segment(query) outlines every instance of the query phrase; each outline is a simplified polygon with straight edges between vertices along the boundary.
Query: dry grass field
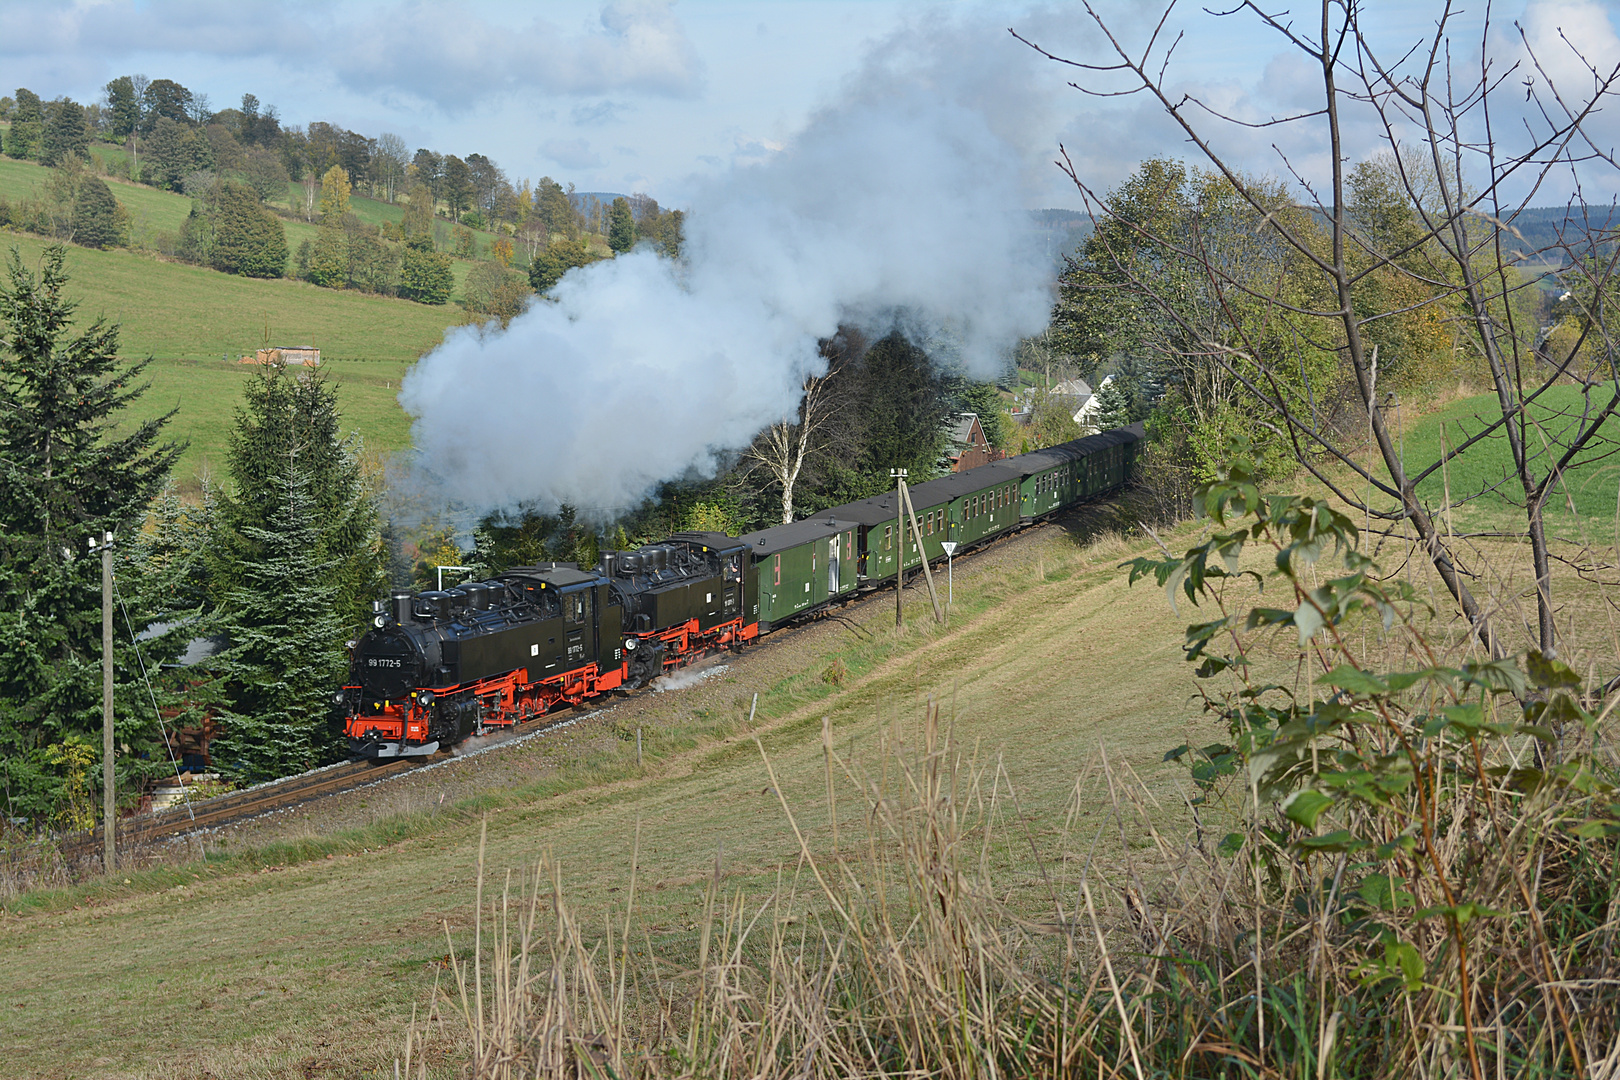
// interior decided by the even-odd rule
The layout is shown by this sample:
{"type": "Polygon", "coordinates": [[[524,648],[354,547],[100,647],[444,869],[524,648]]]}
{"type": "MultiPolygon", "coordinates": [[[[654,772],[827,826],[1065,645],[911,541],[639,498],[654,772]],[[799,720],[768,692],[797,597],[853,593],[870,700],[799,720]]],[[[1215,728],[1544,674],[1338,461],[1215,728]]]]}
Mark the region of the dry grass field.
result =
{"type": "Polygon", "coordinates": [[[547,851],[562,864],[578,906],[605,910],[623,890],[638,830],[643,913],[672,946],[694,925],[717,856],[728,887],[763,892],[796,863],[796,845],[745,724],[753,693],[762,695],[755,724],[802,826],[822,835],[826,801],[820,744],[822,716],[829,717],[836,742],[858,749],[885,731],[914,732],[930,695],[942,701],[960,739],[977,741],[987,761],[1001,756],[1033,830],[1044,835],[1062,827],[1060,810],[1078,776],[1101,749],[1150,775],[1165,746],[1179,740],[1188,711],[1179,674],[1176,619],[1153,591],[1129,593],[1114,565],[1125,548],[1117,540],[1086,548],[1060,528],[1048,528],[957,567],[957,607],[949,633],[927,628],[921,589],[908,591],[908,628],[896,635],[888,596],[760,648],[689,690],[640,695],[558,735],[464,761],[397,793],[388,784],[212,841],[210,862],[133,871],[113,884],[21,899],[0,924],[0,976],[7,987],[0,1037],[15,1048],[7,1068],[17,1076],[351,1076],[386,1068],[413,1006],[425,1006],[445,952],[444,921],[461,944],[469,923],[469,889],[480,818],[489,815],[489,865],[520,867],[547,851]],[[635,769],[634,725],[645,727],[646,765],[635,769]],[[822,679],[833,665],[843,665],[842,688],[822,679]]]}
{"type": "MultiPolygon", "coordinates": [[[[561,731],[207,838],[205,862],[151,852],[154,864],[102,884],[14,898],[0,923],[0,1038],[12,1046],[7,1075],[49,1077],[353,1077],[390,1075],[406,1023],[446,985],[446,925],[458,951],[469,946],[479,828],[487,820],[490,889],[546,854],[560,868],[573,909],[589,930],[622,906],[636,859],[641,948],[675,960],[695,954],[709,884],[761,898],[800,870],[800,847],[782,802],[818,855],[832,850],[822,735],[824,721],[842,758],[877,764],[880,742],[918,743],[928,701],[941,703],[942,722],[970,753],[1008,824],[985,852],[1014,906],[1034,909],[1073,883],[1069,864],[1033,859],[1076,849],[1110,865],[1150,842],[1139,826],[1116,816],[1101,761],[1171,833],[1186,822],[1184,774],[1160,761],[1167,747],[1208,736],[1179,647],[1184,623],[1206,615],[1172,608],[1150,583],[1128,589],[1119,561],[1155,548],[1141,533],[1121,539],[1108,512],[1091,509],[957,564],[955,609],[948,629],[932,628],[921,586],[908,590],[907,627],[894,629],[892,596],[875,597],[834,618],[768,641],[686,689],[622,699],[561,731]],[[781,791],[774,790],[754,736],[769,757],[781,791]],[[643,731],[646,762],[636,766],[635,731],[643,731]]],[[[1617,655],[1604,592],[1562,579],[1571,663],[1612,674],[1617,655]]],[[[859,804],[839,802],[843,841],[864,834],[859,804]]],[[[458,1049],[452,1024],[434,1059],[451,1076],[458,1049]]],[[[1503,573],[1497,594],[1510,609],[1526,580],[1503,573]]],[[[1177,551],[1199,535],[1191,524],[1161,535],[1177,551]]],[[[1420,590],[1432,588],[1417,562],[1405,563],[1420,590]]],[[[1505,544],[1488,554],[1505,568],[1516,552],[1505,544]]],[[[1278,681],[1301,678],[1279,663],[1278,681]]]]}

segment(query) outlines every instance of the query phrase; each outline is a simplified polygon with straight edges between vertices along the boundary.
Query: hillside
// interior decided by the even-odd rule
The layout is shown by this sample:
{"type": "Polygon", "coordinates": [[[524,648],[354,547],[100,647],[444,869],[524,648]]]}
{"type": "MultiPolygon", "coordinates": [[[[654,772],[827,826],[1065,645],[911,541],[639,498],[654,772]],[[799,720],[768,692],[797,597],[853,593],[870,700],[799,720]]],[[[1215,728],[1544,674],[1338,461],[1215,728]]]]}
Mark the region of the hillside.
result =
{"type": "MultiPolygon", "coordinates": [[[[175,477],[184,489],[195,489],[199,469],[208,468],[218,477],[232,410],[249,369],[236,361],[264,344],[314,344],[321,349],[331,375],[340,387],[340,403],[349,425],[361,432],[369,448],[384,451],[399,449],[408,443],[408,423],[395,398],[401,376],[417,357],[440,342],[447,327],[459,323],[462,309],[323,289],[292,280],[251,280],[124,250],[97,251],[69,245],[70,294],[81,298],[80,321],[102,316],[122,324],[121,350],[126,357],[155,357],[148,371],[153,387],[131,412],[133,421],[178,408],[170,435],[191,443],[175,477]]],[[[0,248],[17,248],[26,265],[36,264],[47,240],[27,234],[7,233],[0,237],[0,248]]]]}
{"type": "MultiPolygon", "coordinates": [[[[761,644],[719,674],[686,691],[638,694],[560,734],[441,767],[415,787],[389,784],[214,838],[209,864],[128,873],[131,884],[29,899],[21,916],[0,920],[0,969],[18,1006],[0,1011],[0,1038],[15,1047],[11,1076],[53,1075],[290,1076],[316,1062],[342,1076],[387,1068],[414,1005],[425,1009],[444,953],[446,918],[459,946],[468,933],[480,815],[490,812],[488,865],[496,879],[549,849],[563,862],[574,902],[595,913],[622,897],[638,828],[643,908],[659,946],[683,950],[718,848],[727,887],[760,896],[794,860],[795,844],[746,728],[751,696],[760,693],[756,725],[802,824],[823,844],[821,716],[829,715],[838,745],[872,748],[886,729],[913,739],[926,696],[944,700],[966,745],[980,739],[988,763],[1002,751],[1031,824],[1041,832],[1058,825],[1069,786],[1100,745],[1146,772],[1176,737],[1186,710],[1180,695],[1160,692],[1180,667],[1176,621],[1158,593],[1127,594],[1113,545],[1087,552],[1062,530],[1052,528],[956,567],[956,625],[948,637],[926,630],[921,594],[911,597],[912,627],[896,639],[888,596],[851,610],[857,630],[831,620],[761,644]],[[646,768],[635,771],[635,728],[645,728],[646,768]],[[850,672],[842,688],[820,677],[835,662],[850,672]],[[253,856],[229,854],[265,843],[280,843],[253,856]]],[[[1081,825],[1088,833],[1106,818],[1088,813],[1081,825]]]]}
{"type": "MultiPolygon", "coordinates": [[[[801,872],[801,894],[817,895],[800,862],[796,829],[819,857],[832,850],[822,736],[824,717],[837,753],[859,770],[914,757],[924,738],[923,711],[931,700],[986,791],[994,785],[1006,823],[982,857],[998,866],[1011,902],[1038,908],[1056,892],[1073,900],[1080,874],[1090,869],[1108,920],[1123,920],[1115,892],[1125,852],[1151,848],[1154,838],[1134,815],[1115,817],[1103,756],[1125,799],[1179,843],[1189,786],[1161,757],[1177,741],[1212,737],[1179,645],[1192,608],[1176,613],[1150,582],[1129,589],[1118,562],[1156,548],[1108,534],[1120,521],[1095,507],[956,563],[953,624],[932,629],[921,587],[908,590],[908,626],[897,633],[887,592],[801,630],[771,637],[689,689],[641,694],[575,715],[570,728],[238,828],[205,841],[208,859],[130,870],[117,882],[12,899],[0,924],[0,966],[13,1006],[0,1012],[13,1075],[283,1076],[387,1073],[409,1017],[448,984],[446,933],[468,950],[482,820],[488,822],[485,901],[545,853],[560,865],[564,894],[593,937],[624,903],[636,861],[637,956],[645,949],[682,968],[692,966],[709,882],[748,910],[801,872]],[[1036,869],[1029,853],[1071,852],[1036,869]],[[642,731],[647,761],[636,766],[636,732],[642,731]],[[758,735],[775,771],[768,773],[752,736],[758,735]]],[[[1583,666],[1608,648],[1601,601],[1557,568],[1571,623],[1569,662],[1583,666]]],[[[863,803],[845,787],[837,815],[846,842],[864,843],[863,803]]],[[[1200,528],[1186,525],[1160,534],[1173,550],[1194,543],[1200,528]]],[[[1435,586],[1416,559],[1404,570],[1424,593],[1435,586]]],[[[797,922],[816,901],[809,898],[773,916],[797,922]]],[[[1503,570],[1515,561],[1509,543],[1488,553],[1503,570]]],[[[895,775],[871,772],[870,783],[901,783],[895,775]]],[[[458,1037],[453,1022],[438,1047],[458,1037]]]]}
{"type": "MultiPolygon", "coordinates": [[[[191,208],[191,200],[185,195],[105,176],[117,200],[130,212],[132,219],[132,238],[134,247],[163,248],[164,234],[177,235],[191,208]]],[[[0,157],[0,197],[12,202],[36,196],[51,172],[35,162],[0,157]]],[[[302,184],[289,183],[287,197],[269,204],[279,212],[288,243],[289,264],[303,242],[316,239],[319,226],[303,217],[304,194],[302,184]]],[[[349,210],[361,221],[370,225],[401,221],[404,207],[353,193],[349,210]]],[[[104,168],[117,168],[125,154],[124,150],[97,144],[91,151],[104,168]]],[[[457,258],[451,262],[456,284],[452,300],[459,299],[465,279],[473,264],[469,260],[457,258]]],[[[474,230],[476,258],[486,258],[496,237],[491,232],[474,230]]],[[[451,222],[440,220],[441,242],[448,247],[451,222]]]]}

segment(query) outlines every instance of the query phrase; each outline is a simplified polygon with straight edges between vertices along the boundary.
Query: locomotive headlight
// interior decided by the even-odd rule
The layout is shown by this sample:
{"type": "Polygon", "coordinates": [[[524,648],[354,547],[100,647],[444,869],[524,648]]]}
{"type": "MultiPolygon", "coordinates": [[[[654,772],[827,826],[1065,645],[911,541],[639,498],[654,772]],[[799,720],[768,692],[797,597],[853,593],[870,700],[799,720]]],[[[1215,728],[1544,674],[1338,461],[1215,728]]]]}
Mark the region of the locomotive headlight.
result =
{"type": "Polygon", "coordinates": [[[373,624],[376,628],[380,629],[384,627],[386,623],[386,616],[379,614],[373,618],[373,624]]]}
{"type": "Polygon", "coordinates": [[[625,650],[633,651],[637,646],[637,641],[633,638],[626,638],[624,644],[625,650]]]}
{"type": "Polygon", "coordinates": [[[428,707],[433,703],[434,697],[430,691],[423,691],[418,696],[418,704],[424,707],[428,707]]]}

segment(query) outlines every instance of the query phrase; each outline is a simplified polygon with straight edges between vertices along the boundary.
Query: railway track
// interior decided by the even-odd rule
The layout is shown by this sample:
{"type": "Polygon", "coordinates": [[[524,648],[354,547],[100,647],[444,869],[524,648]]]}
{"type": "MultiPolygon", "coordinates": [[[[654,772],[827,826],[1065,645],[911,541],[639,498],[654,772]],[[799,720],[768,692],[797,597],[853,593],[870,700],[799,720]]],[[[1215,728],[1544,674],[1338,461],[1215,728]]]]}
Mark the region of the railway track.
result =
{"type": "MultiPolygon", "coordinates": [[[[146,844],[199,829],[215,828],[274,810],[293,806],[333,793],[363,786],[451,756],[448,751],[425,758],[402,760],[378,764],[362,761],[341,763],[310,772],[188,804],[121,819],[116,830],[118,844],[146,844]]],[[[101,852],[103,830],[99,827],[64,845],[64,853],[91,855],[101,852]]]]}
{"type": "MultiPolygon", "coordinates": [[[[430,756],[377,763],[366,761],[346,762],[193,803],[122,819],[118,825],[118,843],[141,845],[203,829],[218,828],[276,810],[292,807],[324,796],[364,786],[450,758],[453,752],[444,749],[430,756]]],[[[82,833],[61,845],[64,856],[98,857],[102,849],[102,830],[100,826],[88,833],[82,833]]],[[[569,712],[561,715],[530,720],[494,737],[501,743],[535,734],[553,726],[567,726],[569,712]]],[[[818,612],[811,621],[825,617],[841,618],[842,611],[863,605],[888,594],[892,582],[818,612]]],[[[976,554],[1043,528],[1051,522],[1043,519],[1017,527],[976,546],[976,554]]],[[[914,588],[922,575],[919,567],[908,577],[906,588],[914,588]]]]}

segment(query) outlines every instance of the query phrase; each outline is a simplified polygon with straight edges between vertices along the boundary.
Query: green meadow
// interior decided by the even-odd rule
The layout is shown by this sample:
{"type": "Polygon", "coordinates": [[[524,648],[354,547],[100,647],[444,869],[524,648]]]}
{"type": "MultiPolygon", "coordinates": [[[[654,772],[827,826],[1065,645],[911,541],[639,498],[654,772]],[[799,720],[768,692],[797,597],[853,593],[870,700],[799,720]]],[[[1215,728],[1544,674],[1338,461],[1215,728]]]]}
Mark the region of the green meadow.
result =
{"type": "MultiPolygon", "coordinates": [[[[194,490],[204,470],[218,478],[234,407],[251,367],[238,361],[263,345],[310,344],[322,349],[324,367],[337,385],[347,423],[362,436],[368,449],[388,452],[408,445],[408,420],[396,401],[401,376],[418,357],[441,342],[446,329],[461,322],[461,309],[324,289],[291,280],[251,280],[124,250],[99,251],[68,246],[69,292],[82,300],[78,315],[81,326],[101,315],[121,324],[120,352],[127,357],[153,357],[147,373],[152,387],[131,411],[131,421],[178,409],[170,428],[173,437],[190,444],[175,476],[183,489],[194,490]]],[[[0,238],[0,247],[17,250],[26,266],[36,267],[47,240],[27,234],[9,233],[0,238]]]]}
{"type": "MultiPolygon", "coordinates": [[[[1443,472],[1437,469],[1418,486],[1420,496],[1433,508],[1443,507],[1449,482],[1456,529],[1523,530],[1523,488],[1515,477],[1506,432],[1499,428],[1451,461],[1443,472]]],[[[1548,529],[1558,535],[1578,539],[1583,522],[1615,522],[1620,481],[1620,417],[1607,424],[1604,433],[1575,458],[1546,509],[1548,529]]],[[[1386,414],[1409,472],[1419,472],[1440,459],[1442,445],[1454,450],[1469,438],[1481,432],[1502,414],[1493,392],[1457,399],[1437,408],[1386,414]]],[[[1613,392],[1602,388],[1593,393],[1589,407],[1578,386],[1562,385],[1547,391],[1530,406],[1526,443],[1535,457],[1534,474],[1540,477],[1563,451],[1554,448],[1574,435],[1584,408],[1600,411],[1613,392]]]]}

